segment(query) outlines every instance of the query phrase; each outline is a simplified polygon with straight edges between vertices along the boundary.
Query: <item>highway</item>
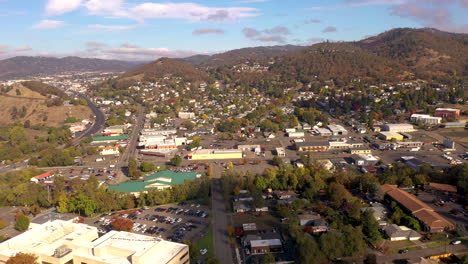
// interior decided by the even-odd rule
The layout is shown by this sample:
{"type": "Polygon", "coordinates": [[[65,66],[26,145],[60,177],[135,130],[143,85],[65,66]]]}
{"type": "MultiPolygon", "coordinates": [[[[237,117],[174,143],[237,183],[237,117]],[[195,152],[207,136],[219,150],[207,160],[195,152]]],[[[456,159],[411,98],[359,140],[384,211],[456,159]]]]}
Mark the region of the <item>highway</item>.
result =
{"type": "Polygon", "coordinates": [[[95,119],[93,125],[88,129],[82,133],[77,134],[76,138],[74,140],[75,143],[77,143],[82,139],[86,138],[93,135],[97,133],[103,128],[105,121],[105,116],[102,112],[86,95],[82,94],[77,94],[77,96],[86,100],[90,108],[95,116],[95,119]]]}

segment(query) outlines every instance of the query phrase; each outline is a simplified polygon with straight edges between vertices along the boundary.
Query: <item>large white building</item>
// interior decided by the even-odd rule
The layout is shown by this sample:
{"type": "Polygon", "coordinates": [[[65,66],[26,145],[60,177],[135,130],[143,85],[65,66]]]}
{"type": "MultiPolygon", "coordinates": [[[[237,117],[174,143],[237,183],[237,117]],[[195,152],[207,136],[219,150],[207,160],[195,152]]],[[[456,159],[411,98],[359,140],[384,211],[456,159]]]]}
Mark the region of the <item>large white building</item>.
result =
{"type": "Polygon", "coordinates": [[[382,127],[383,132],[384,131],[395,132],[411,132],[415,131],[413,125],[404,123],[399,123],[401,124],[387,124],[382,127]]]}
{"type": "Polygon", "coordinates": [[[440,117],[434,117],[429,115],[423,114],[413,114],[412,116],[411,114],[410,120],[413,122],[420,122],[424,124],[432,125],[436,125],[441,123],[442,118],[440,117]]]}
{"type": "Polygon", "coordinates": [[[36,255],[39,263],[60,264],[149,264],[157,263],[166,264],[182,264],[189,263],[189,253],[187,245],[166,241],[161,239],[143,235],[126,232],[112,231],[99,238],[96,227],[86,225],[67,221],[56,220],[54,221],[45,223],[0,244],[0,263],[5,263],[12,256],[19,252],[30,253],[36,255]]]}

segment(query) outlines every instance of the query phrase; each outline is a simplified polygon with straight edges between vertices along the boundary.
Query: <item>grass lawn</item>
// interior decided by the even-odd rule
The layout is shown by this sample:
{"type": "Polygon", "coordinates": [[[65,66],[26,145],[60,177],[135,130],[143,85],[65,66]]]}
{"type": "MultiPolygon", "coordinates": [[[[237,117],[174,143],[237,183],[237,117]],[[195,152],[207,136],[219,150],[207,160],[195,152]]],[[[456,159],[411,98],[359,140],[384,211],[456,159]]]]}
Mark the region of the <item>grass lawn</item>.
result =
{"type": "Polygon", "coordinates": [[[439,242],[435,242],[427,245],[425,245],[429,248],[441,246],[450,244],[451,241],[441,241],[439,242]]]}
{"type": "Polygon", "coordinates": [[[406,249],[410,251],[415,250],[421,249],[421,247],[416,245],[414,242],[408,240],[404,240],[402,241],[386,241],[385,246],[385,253],[386,255],[390,255],[397,254],[399,250],[404,249],[406,249]]]}
{"type": "Polygon", "coordinates": [[[208,231],[206,235],[200,240],[196,243],[197,250],[199,250],[205,248],[209,251],[204,255],[207,256],[214,256],[214,248],[213,233],[213,229],[211,223],[208,227],[208,231]]]}

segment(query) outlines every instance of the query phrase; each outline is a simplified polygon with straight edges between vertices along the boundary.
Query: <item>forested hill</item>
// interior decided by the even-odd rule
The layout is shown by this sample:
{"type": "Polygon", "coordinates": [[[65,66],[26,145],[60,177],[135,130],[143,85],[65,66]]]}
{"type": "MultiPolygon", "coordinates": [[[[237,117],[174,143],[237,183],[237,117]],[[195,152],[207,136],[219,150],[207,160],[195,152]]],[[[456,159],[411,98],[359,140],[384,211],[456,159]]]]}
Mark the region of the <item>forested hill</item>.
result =
{"type": "Polygon", "coordinates": [[[395,60],[408,67],[419,76],[424,78],[428,78],[432,76],[468,76],[468,34],[460,34],[445,32],[429,28],[418,29],[400,28],[388,31],[373,37],[362,40],[356,43],[360,47],[369,51],[379,56],[395,60]]]}
{"type": "Polygon", "coordinates": [[[406,67],[396,61],[375,55],[353,43],[341,42],[343,43],[322,43],[314,45],[302,51],[289,54],[279,59],[275,64],[270,67],[270,71],[283,76],[287,79],[291,78],[302,81],[304,83],[316,80],[327,80],[332,79],[336,80],[365,79],[378,79],[382,80],[400,78],[405,75],[406,67]]]}
{"type": "Polygon", "coordinates": [[[122,72],[127,71],[135,67],[139,63],[114,60],[91,59],[87,58],[71,57],[58,58],[48,57],[38,57],[18,56],[0,61],[0,79],[17,78],[23,78],[35,75],[44,74],[57,74],[65,72],[84,72],[91,71],[114,72],[122,72]]]}
{"type": "Polygon", "coordinates": [[[155,80],[166,77],[179,77],[187,81],[193,82],[200,81],[206,81],[208,78],[208,74],[205,72],[198,69],[187,63],[182,62],[175,59],[166,58],[162,58],[153,62],[146,64],[140,66],[133,70],[122,75],[119,79],[132,80],[139,80],[148,81],[155,80]]]}
{"type": "Polygon", "coordinates": [[[197,55],[181,59],[180,60],[193,65],[197,67],[204,68],[209,68],[223,66],[231,66],[233,65],[247,62],[260,63],[264,64],[267,63],[276,57],[285,55],[292,52],[301,50],[307,47],[301,46],[285,45],[283,46],[273,46],[257,47],[245,48],[228,51],[223,53],[215,54],[210,56],[206,55],[197,55]]]}

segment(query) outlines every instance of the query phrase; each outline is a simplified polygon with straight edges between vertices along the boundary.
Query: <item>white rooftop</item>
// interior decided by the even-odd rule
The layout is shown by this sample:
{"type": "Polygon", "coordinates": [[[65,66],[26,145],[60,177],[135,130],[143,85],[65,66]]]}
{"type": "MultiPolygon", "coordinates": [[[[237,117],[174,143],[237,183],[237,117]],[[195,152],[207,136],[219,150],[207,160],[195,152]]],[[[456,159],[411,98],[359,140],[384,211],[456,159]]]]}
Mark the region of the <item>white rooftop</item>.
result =
{"type": "Polygon", "coordinates": [[[80,251],[77,255],[83,256],[87,258],[95,259],[106,263],[119,264],[130,264],[129,259],[140,257],[149,252],[153,257],[144,262],[138,262],[141,264],[150,263],[154,263],[154,257],[157,257],[158,261],[157,263],[167,263],[176,255],[185,248],[188,247],[186,245],[167,241],[152,237],[138,234],[119,231],[112,231],[92,242],[86,242],[81,245],[84,247],[93,248],[93,251],[87,250],[80,251]],[[120,254],[116,256],[115,252],[120,252],[120,254]],[[94,251],[94,256],[89,253],[94,251]],[[99,251],[98,249],[108,249],[99,251]]]}
{"type": "Polygon", "coordinates": [[[267,239],[265,240],[252,240],[250,241],[251,247],[261,247],[278,246],[282,246],[281,240],[279,239],[267,239]]]}

